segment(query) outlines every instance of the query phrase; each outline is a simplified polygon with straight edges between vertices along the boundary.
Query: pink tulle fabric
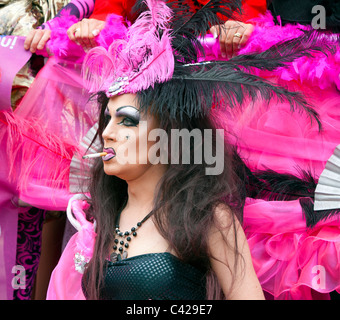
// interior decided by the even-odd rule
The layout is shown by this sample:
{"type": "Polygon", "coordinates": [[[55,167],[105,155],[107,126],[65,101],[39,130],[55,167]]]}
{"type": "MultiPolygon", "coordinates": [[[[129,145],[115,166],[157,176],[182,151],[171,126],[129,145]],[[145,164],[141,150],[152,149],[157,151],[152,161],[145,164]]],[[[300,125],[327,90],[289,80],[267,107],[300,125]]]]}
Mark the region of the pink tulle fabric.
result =
{"type": "Polygon", "coordinates": [[[12,113],[3,113],[0,119],[7,127],[7,146],[10,166],[9,179],[20,176],[17,182],[17,188],[19,192],[19,199],[35,207],[50,210],[65,210],[69,199],[72,195],[69,191],[69,183],[70,165],[73,157],[76,153],[80,153],[80,143],[88,131],[96,122],[98,118],[97,104],[91,100],[88,91],[84,89],[81,74],[81,65],[69,61],[57,62],[52,56],[39,73],[17,109],[12,113]]]}
{"type": "Polygon", "coordinates": [[[79,200],[78,196],[73,196],[69,203],[70,209],[75,217],[77,223],[74,225],[78,230],[78,232],[72,236],[64,250],[62,255],[58,263],[51,276],[46,298],[48,300],[84,300],[85,298],[81,288],[81,282],[83,271],[77,264],[77,258],[81,257],[84,263],[88,262],[91,258],[93,254],[93,248],[96,234],[94,230],[94,224],[86,220],[86,215],[84,210],[88,208],[88,203],[84,200],[79,200]]]}

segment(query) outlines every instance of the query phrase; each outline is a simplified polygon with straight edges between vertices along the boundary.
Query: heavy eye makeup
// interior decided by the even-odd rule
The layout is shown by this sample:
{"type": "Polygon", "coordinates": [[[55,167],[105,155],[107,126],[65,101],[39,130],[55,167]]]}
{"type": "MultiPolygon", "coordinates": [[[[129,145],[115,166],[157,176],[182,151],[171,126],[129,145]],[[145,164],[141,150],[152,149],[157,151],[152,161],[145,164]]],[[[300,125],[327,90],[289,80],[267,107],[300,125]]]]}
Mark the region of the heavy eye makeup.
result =
{"type": "Polygon", "coordinates": [[[132,106],[122,106],[116,110],[116,117],[118,118],[122,118],[121,122],[117,123],[119,124],[127,126],[137,126],[139,123],[140,119],[140,115],[139,110],[132,106]]]}
{"type": "MultiPolygon", "coordinates": [[[[115,113],[115,118],[120,119],[122,120],[116,124],[123,125],[129,127],[135,126],[136,128],[139,123],[140,119],[140,115],[139,110],[132,106],[122,106],[117,109],[115,113]]],[[[109,122],[111,118],[110,112],[108,108],[106,108],[104,114],[105,120],[105,124],[106,126],[109,122]]]]}

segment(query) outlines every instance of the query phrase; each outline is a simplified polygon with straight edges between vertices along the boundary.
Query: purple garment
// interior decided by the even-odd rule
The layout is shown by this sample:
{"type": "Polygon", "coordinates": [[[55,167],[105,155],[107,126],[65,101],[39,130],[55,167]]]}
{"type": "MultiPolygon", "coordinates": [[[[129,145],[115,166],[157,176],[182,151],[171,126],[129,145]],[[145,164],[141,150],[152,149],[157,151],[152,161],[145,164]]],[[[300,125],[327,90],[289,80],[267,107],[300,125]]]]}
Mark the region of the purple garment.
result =
{"type": "MultiPolygon", "coordinates": [[[[8,181],[8,159],[5,151],[6,147],[5,143],[7,139],[3,139],[1,142],[0,161],[1,164],[0,169],[0,299],[4,300],[8,299],[12,299],[13,288],[12,287],[12,280],[14,276],[12,273],[12,269],[16,264],[16,250],[17,234],[18,208],[12,202],[13,198],[17,197],[16,184],[8,181]]],[[[1,136],[6,135],[6,126],[0,122],[0,128],[1,136]]]]}
{"type": "MultiPolygon", "coordinates": [[[[9,163],[7,151],[7,126],[0,117],[0,204],[0,299],[12,299],[13,293],[13,287],[12,282],[15,275],[12,271],[16,264],[16,255],[17,233],[18,215],[19,209],[13,203],[13,199],[18,198],[15,176],[10,182],[8,178],[9,168],[9,163]]],[[[31,52],[24,50],[23,44],[25,38],[14,36],[2,36],[0,43],[0,111],[5,111],[12,112],[11,105],[11,90],[13,80],[16,74],[31,56],[31,52]]]]}
{"type": "Polygon", "coordinates": [[[16,265],[24,267],[25,273],[25,285],[14,290],[13,299],[18,300],[30,300],[32,295],[32,291],[34,284],[39,264],[41,252],[42,230],[46,210],[34,208],[30,208],[32,209],[20,211],[18,219],[18,229],[17,250],[16,265]]]}
{"type": "Polygon", "coordinates": [[[18,72],[29,59],[32,53],[24,49],[24,45],[25,37],[13,36],[1,36],[0,39],[0,110],[11,110],[11,93],[12,85],[14,78],[18,72]]]}

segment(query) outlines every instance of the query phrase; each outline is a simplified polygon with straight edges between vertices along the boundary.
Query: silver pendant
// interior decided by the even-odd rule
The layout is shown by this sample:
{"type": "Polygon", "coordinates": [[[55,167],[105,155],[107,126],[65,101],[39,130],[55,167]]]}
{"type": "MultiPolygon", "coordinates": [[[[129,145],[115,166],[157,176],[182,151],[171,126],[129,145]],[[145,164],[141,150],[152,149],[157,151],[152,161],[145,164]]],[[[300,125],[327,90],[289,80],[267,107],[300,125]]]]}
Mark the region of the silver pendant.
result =
{"type": "Polygon", "coordinates": [[[128,255],[127,251],[124,251],[122,255],[122,259],[126,259],[128,255]]]}
{"type": "Polygon", "coordinates": [[[117,254],[119,253],[114,252],[110,254],[110,261],[114,263],[118,261],[120,261],[127,258],[128,254],[128,253],[129,252],[125,251],[121,254],[117,254]]]}
{"type": "Polygon", "coordinates": [[[114,252],[112,253],[111,253],[110,257],[110,261],[114,263],[117,262],[118,259],[119,261],[118,256],[120,256],[120,255],[114,252]]]}

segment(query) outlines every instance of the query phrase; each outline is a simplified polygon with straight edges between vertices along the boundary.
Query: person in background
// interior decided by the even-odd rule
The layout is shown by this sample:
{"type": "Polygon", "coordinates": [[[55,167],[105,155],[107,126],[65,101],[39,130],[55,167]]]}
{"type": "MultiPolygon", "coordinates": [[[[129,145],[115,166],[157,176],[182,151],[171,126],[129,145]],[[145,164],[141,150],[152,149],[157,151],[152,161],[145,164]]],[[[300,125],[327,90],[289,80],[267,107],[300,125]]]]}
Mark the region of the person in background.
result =
{"type": "MultiPolygon", "coordinates": [[[[63,8],[55,17],[59,17],[65,12],[77,18],[79,21],[70,27],[68,31],[69,38],[85,48],[89,49],[97,45],[94,39],[104,27],[106,18],[110,14],[117,14],[132,22],[135,18],[132,13],[132,8],[135,4],[135,0],[118,0],[114,1],[102,0],[73,0],[63,8]]],[[[43,50],[47,42],[50,38],[52,29],[55,24],[56,20],[52,19],[43,24],[39,29],[31,30],[26,39],[24,45],[25,49],[34,53],[38,50],[43,50]]]]}
{"type": "Polygon", "coordinates": [[[229,59],[237,55],[242,47],[246,44],[254,29],[254,26],[251,20],[266,12],[267,9],[266,4],[266,0],[246,0],[242,2],[242,11],[239,15],[237,12],[233,18],[227,21],[221,26],[213,26],[210,30],[214,37],[219,39],[221,54],[222,58],[227,58],[229,59]]]}
{"type": "MultiPolygon", "coordinates": [[[[134,21],[136,15],[131,12],[136,0],[115,1],[103,0],[73,0],[56,15],[58,16],[67,10],[80,20],[69,28],[68,33],[70,40],[77,42],[85,48],[89,49],[97,45],[94,39],[104,27],[106,18],[108,14],[113,13],[126,17],[129,21],[134,21]]],[[[227,20],[224,26],[226,31],[220,35],[221,51],[223,57],[235,55],[246,42],[251,34],[253,27],[248,21],[257,17],[266,11],[266,4],[265,0],[244,0],[242,3],[242,14],[236,13],[233,20],[227,20]],[[234,38],[234,34],[239,35],[234,38]]],[[[44,23],[41,28],[31,31],[27,37],[25,43],[25,49],[35,53],[37,49],[42,50],[49,39],[53,25],[53,20],[44,23]]],[[[197,9],[210,1],[208,0],[198,0],[197,5],[191,4],[193,9],[197,9]]],[[[217,39],[218,35],[218,28],[214,27],[210,29],[217,39]]]]}

